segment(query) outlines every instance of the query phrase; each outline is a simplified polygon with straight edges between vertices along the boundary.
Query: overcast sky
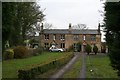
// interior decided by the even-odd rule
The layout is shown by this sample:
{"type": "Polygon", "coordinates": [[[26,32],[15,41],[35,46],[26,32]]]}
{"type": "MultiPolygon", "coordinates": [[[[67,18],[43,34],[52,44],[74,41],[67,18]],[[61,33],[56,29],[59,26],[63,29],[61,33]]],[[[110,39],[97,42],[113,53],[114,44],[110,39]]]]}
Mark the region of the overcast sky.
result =
{"type": "Polygon", "coordinates": [[[81,24],[86,24],[89,29],[97,29],[98,27],[98,23],[101,23],[102,21],[102,17],[100,15],[99,10],[103,10],[102,5],[103,7],[102,2],[99,1],[101,0],[58,0],[60,1],[56,0],[40,0],[36,2],[42,7],[40,8],[45,9],[44,13],[46,16],[45,15],[45,19],[44,23],[45,22],[52,24],[54,28],[61,29],[68,29],[69,22],[70,23],[72,23],[72,25],[81,24]]]}

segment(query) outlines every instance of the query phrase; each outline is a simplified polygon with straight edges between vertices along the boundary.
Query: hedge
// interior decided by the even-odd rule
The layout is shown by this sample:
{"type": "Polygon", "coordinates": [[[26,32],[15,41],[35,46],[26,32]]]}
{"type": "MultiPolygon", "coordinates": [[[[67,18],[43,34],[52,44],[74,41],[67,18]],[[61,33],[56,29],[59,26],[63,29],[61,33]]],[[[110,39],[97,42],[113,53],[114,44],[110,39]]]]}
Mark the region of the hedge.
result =
{"type": "Polygon", "coordinates": [[[5,49],[4,55],[5,56],[3,56],[5,60],[8,59],[13,59],[14,57],[14,53],[13,49],[7,49],[6,51],[5,49]]]}
{"type": "Polygon", "coordinates": [[[63,65],[67,63],[74,55],[72,54],[68,54],[68,55],[63,57],[59,59],[56,59],[52,61],[43,63],[44,64],[40,64],[32,65],[33,66],[25,69],[18,70],[18,78],[21,79],[26,79],[24,80],[28,79],[26,80],[32,79],[36,78],[34,77],[36,76],[44,73],[52,69],[57,68],[58,68],[63,65]]]}
{"type": "Polygon", "coordinates": [[[25,46],[16,46],[14,49],[14,58],[23,58],[28,57],[28,48],[25,46]]]}

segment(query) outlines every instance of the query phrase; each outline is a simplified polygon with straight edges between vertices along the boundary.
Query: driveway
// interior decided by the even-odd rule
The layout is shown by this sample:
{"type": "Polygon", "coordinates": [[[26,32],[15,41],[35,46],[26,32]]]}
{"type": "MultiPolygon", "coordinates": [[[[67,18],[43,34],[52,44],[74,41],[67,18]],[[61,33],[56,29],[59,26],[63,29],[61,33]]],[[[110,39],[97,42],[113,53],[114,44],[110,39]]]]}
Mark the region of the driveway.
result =
{"type": "Polygon", "coordinates": [[[56,73],[51,76],[50,79],[50,80],[54,80],[52,79],[56,80],[57,78],[61,78],[63,74],[71,68],[71,67],[76,61],[80,56],[82,54],[79,52],[75,52],[74,54],[75,56],[62,68],[56,73]]]}

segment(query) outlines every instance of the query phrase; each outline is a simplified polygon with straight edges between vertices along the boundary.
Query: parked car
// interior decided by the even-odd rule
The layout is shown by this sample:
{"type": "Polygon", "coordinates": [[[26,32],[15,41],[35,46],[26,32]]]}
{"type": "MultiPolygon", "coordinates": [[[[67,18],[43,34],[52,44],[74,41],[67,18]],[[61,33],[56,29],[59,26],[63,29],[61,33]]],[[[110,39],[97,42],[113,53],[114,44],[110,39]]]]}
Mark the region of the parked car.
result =
{"type": "Polygon", "coordinates": [[[61,48],[54,47],[50,47],[49,51],[52,52],[62,52],[65,51],[61,48]]]}

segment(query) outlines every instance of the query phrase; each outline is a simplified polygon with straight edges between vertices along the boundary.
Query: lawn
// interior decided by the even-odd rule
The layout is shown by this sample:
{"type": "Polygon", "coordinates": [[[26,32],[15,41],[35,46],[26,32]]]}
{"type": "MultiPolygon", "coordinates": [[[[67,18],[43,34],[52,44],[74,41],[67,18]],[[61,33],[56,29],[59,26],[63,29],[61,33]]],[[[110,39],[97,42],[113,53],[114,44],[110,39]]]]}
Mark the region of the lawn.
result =
{"type": "Polygon", "coordinates": [[[103,54],[100,55],[100,54],[96,55],[91,55],[87,56],[87,60],[86,65],[87,69],[86,67],[87,71],[86,73],[87,77],[88,78],[118,78],[115,70],[113,70],[113,69],[110,65],[110,61],[108,56],[103,54]]]}
{"type": "Polygon", "coordinates": [[[80,69],[82,61],[82,60],[81,56],[73,65],[70,69],[70,70],[66,72],[63,76],[63,78],[77,78],[78,77],[80,73],[80,69]]]}
{"type": "Polygon", "coordinates": [[[2,62],[0,60],[0,80],[1,80],[2,76],[2,62]]]}
{"type": "Polygon", "coordinates": [[[5,78],[17,78],[17,76],[18,72],[16,72],[20,69],[26,68],[36,64],[41,64],[45,62],[51,61],[62,57],[68,55],[66,54],[70,54],[72,53],[65,52],[59,53],[61,52],[47,52],[38,56],[35,56],[23,59],[16,59],[3,61],[2,66],[3,73],[1,74],[3,74],[2,77],[5,78]]]}

